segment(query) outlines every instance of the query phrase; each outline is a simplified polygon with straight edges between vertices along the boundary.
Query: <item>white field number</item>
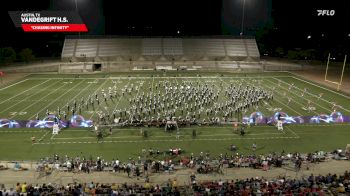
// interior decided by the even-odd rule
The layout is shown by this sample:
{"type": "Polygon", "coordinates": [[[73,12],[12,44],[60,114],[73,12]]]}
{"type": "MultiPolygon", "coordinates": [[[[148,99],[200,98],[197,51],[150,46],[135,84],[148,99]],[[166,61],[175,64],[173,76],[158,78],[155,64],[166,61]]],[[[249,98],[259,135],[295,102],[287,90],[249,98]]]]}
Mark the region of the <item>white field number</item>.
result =
{"type": "Polygon", "coordinates": [[[271,107],[269,108],[265,108],[269,111],[273,111],[274,112],[280,111],[283,109],[281,108],[275,108],[271,107]]]}
{"type": "Polygon", "coordinates": [[[12,116],[21,115],[25,115],[28,113],[26,112],[10,112],[11,117],[12,116]]]}

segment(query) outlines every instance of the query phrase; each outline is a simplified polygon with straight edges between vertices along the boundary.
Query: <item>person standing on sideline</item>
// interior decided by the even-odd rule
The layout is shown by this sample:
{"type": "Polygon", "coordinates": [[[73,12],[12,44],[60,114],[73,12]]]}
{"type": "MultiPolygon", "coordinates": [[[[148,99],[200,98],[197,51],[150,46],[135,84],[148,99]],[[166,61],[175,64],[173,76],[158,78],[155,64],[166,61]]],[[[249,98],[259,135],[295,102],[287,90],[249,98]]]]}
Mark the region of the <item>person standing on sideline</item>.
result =
{"type": "Polygon", "coordinates": [[[35,136],[33,136],[31,137],[32,143],[33,145],[36,141],[36,140],[35,136]]]}
{"type": "Polygon", "coordinates": [[[254,143],[252,145],[252,149],[255,153],[257,146],[257,145],[258,144],[254,143]]]}

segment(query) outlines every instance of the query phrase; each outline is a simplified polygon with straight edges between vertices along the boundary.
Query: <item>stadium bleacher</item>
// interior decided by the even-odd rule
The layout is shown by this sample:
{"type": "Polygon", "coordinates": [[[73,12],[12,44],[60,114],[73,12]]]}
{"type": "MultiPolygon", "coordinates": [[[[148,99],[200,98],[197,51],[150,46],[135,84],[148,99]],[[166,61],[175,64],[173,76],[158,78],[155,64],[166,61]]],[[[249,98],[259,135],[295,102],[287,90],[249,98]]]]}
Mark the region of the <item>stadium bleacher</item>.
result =
{"type": "Polygon", "coordinates": [[[80,39],[76,41],[76,45],[75,56],[78,57],[95,57],[97,54],[98,40],[91,39],[85,40],[87,39],[80,39]]]}
{"type": "MultiPolygon", "coordinates": [[[[61,73],[67,70],[75,70],[78,66],[74,63],[89,62],[92,67],[95,62],[102,63],[102,71],[123,70],[141,70],[166,69],[170,70],[187,69],[187,70],[196,69],[210,70],[213,69],[221,69],[225,70],[230,69],[239,69],[239,61],[260,62],[260,55],[255,38],[242,39],[242,37],[238,38],[216,37],[210,38],[198,37],[178,38],[168,37],[160,38],[124,37],[73,37],[66,37],[62,52],[62,62],[71,62],[70,66],[63,63],[60,67],[61,73]],[[124,66],[116,66],[116,62],[118,64],[122,63],[124,66]]],[[[76,72],[90,72],[84,69],[76,72]]]]}
{"type": "Polygon", "coordinates": [[[171,56],[180,56],[184,55],[183,48],[183,44],[181,39],[177,38],[172,38],[174,39],[166,38],[168,39],[163,39],[163,51],[164,55],[171,56]]]}
{"type": "Polygon", "coordinates": [[[244,46],[244,43],[242,39],[238,39],[234,40],[225,40],[225,46],[227,53],[228,56],[235,57],[244,57],[248,56],[247,52],[244,46]]]}
{"type": "MultiPolygon", "coordinates": [[[[116,71],[121,70],[125,71],[138,70],[153,70],[157,69],[174,70],[212,70],[245,71],[250,72],[266,70],[269,71],[275,71],[298,70],[302,69],[301,65],[290,63],[271,62],[260,59],[260,55],[256,40],[251,37],[244,38],[244,37],[235,38],[227,37],[186,37],[182,38],[166,37],[162,38],[122,37],[84,37],[80,38],[72,36],[65,39],[64,46],[62,50],[62,62],[71,62],[73,65],[77,62],[88,62],[93,65],[96,62],[102,64],[102,71],[116,71]]],[[[78,68],[63,64],[61,72],[68,70],[78,68]]],[[[77,72],[89,72],[89,70],[74,71],[77,72]]]]}
{"type": "Polygon", "coordinates": [[[247,58],[250,57],[258,59],[260,56],[255,39],[244,39],[200,38],[121,38],[100,38],[102,39],[86,38],[80,39],[68,37],[65,41],[62,53],[62,59],[69,59],[82,57],[96,57],[139,56],[139,55],[146,56],[184,56],[191,60],[199,60],[205,56],[214,58],[231,57],[243,57],[247,58]]]}
{"type": "Polygon", "coordinates": [[[152,39],[150,38],[148,39],[142,39],[142,55],[147,56],[158,56],[162,55],[162,39],[156,38],[152,39]]]}

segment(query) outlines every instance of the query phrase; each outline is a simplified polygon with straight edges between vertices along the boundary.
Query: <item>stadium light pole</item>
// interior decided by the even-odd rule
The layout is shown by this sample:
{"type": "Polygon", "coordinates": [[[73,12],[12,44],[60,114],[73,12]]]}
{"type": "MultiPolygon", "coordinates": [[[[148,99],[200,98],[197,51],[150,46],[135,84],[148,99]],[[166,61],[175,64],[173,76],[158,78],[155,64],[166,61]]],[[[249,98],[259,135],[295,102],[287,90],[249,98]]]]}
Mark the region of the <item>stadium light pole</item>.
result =
{"type": "Polygon", "coordinates": [[[76,11],[78,11],[78,7],[77,0],[75,0],[75,5],[76,11]]]}
{"type": "Polygon", "coordinates": [[[243,0],[242,13],[241,27],[241,31],[240,35],[243,36],[244,21],[245,9],[245,0],[243,0]]]}
{"type": "MultiPolygon", "coordinates": [[[[79,15],[78,7],[78,3],[77,0],[75,0],[75,5],[76,11],[78,14],[79,15]]],[[[80,30],[78,33],[79,38],[80,40],[80,30]]]]}

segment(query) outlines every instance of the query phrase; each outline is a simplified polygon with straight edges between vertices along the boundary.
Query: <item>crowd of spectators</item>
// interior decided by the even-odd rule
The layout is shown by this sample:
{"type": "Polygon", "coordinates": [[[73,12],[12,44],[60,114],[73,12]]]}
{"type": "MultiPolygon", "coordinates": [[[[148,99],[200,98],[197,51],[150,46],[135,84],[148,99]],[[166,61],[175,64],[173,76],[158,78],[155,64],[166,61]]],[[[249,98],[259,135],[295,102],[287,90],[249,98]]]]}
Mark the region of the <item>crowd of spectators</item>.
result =
{"type": "Polygon", "coordinates": [[[151,184],[148,177],[149,172],[158,172],[175,170],[177,167],[184,168],[191,168],[200,173],[208,173],[218,171],[222,168],[227,167],[249,167],[257,169],[269,170],[273,167],[280,167],[285,164],[294,164],[296,171],[300,168],[300,164],[317,163],[331,159],[341,159],[346,158],[341,150],[336,150],[332,152],[326,152],[319,151],[312,153],[305,154],[295,153],[271,153],[264,155],[257,155],[253,153],[249,155],[239,154],[235,148],[231,146],[232,153],[221,154],[218,156],[212,156],[208,153],[201,152],[197,156],[192,153],[187,157],[182,154],[183,150],[179,149],[170,149],[162,156],[162,152],[153,149],[145,150],[141,150],[143,155],[134,159],[130,158],[126,161],[121,161],[117,158],[107,162],[101,157],[96,158],[80,156],[72,157],[55,155],[52,157],[40,160],[38,167],[38,171],[52,172],[52,168],[60,169],[65,167],[67,171],[76,172],[107,171],[121,172],[125,172],[130,177],[144,177],[146,183],[142,184],[102,184],[93,182],[84,184],[70,184],[63,186],[49,184],[35,185],[23,183],[9,189],[1,188],[0,196],[5,195],[14,196],[21,195],[134,195],[138,193],[144,194],[163,195],[278,195],[304,195],[308,194],[325,195],[329,193],[337,194],[341,193],[350,194],[349,171],[340,176],[329,174],[325,176],[320,175],[316,176],[312,175],[306,178],[298,179],[292,179],[284,177],[280,177],[273,180],[268,180],[264,178],[254,178],[242,180],[224,180],[201,182],[197,182],[195,172],[190,177],[190,183],[186,186],[179,186],[175,178],[163,184],[151,184]]]}
{"type": "Polygon", "coordinates": [[[163,157],[161,152],[158,150],[149,149],[149,150],[143,150],[143,155],[136,158],[137,159],[130,158],[124,162],[116,158],[110,161],[107,161],[101,157],[94,159],[91,156],[88,158],[81,156],[72,157],[55,155],[50,158],[46,158],[39,161],[37,170],[42,171],[51,172],[53,168],[61,171],[78,172],[103,171],[126,172],[129,177],[136,176],[138,177],[143,174],[147,175],[150,172],[155,173],[164,171],[169,172],[182,168],[189,168],[196,169],[198,173],[207,173],[216,172],[221,173],[223,168],[244,167],[249,167],[257,169],[269,170],[274,167],[290,166],[297,170],[303,165],[308,169],[311,164],[326,161],[332,159],[347,159],[343,155],[342,151],[336,150],[332,152],[327,152],[319,151],[307,154],[293,153],[271,153],[263,155],[253,154],[243,155],[235,151],[229,154],[227,153],[216,156],[212,156],[208,153],[201,152],[197,156],[192,153],[188,156],[184,156],[181,149],[169,149],[163,157]]]}
{"type": "Polygon", "coordinates": [[[254,195],[258,196],[265,195],[336,195],[350,195],[350,186],[349,179],[350,175],[348,171],[347,171],[342,175],[329,174],[325,176],[321,175],[316,176],[312,174],[310,176],[300,179],[294,179],[283,177],[279,177],[274,180],[268,180],[264,178],[253,178],[242,180],[220,181],[211,181],[198,183],[194,180],[192,183],[192,189],[196,195],[219,195],[254,195]]]}
{"type": "Polygon", "coordinates": [[[4,195],[8,196],[31,195],[35,196],[44,195],[55,195],[59,196],[68,195],[109,195],[113,196],[122,195],[145,195],[149,194],[156,195],[244,195],[254,195],[258,196],[265,195],[339,195],[350,195],[350,173],[346,171],[341,175],[332,174],[324,175],[312,175],[299,179],[295,179],[284,177],[277,177],[276,179],[268,180],[263,177],[259,177],[242,180],[224,180],[197,182],[195,174],[190,175],[190,183],[187,185],[179,185],[176,179],[170,179],[165,183],[161,185],[157,184],[152,184],[147,181],[143,184],[102,184],[93,182],[80,184],[76,183],[64,186],[60,185],[45,184],[39,185],[33,185],[25,183],[21,184],[19,183],[13,188],[6,189],[5,187],[0,188],[0,196],[4,195]]]}
{"type": "Polygon", "coordinates": [[[19,196],[23,195],[30,196],[53,195],[60,196],[72,195],[77,196],[86,195],[109,195],[113,196],[126,195],[144,195],[152,193],[152,195],[180,195],[180,191],[185,193],[185,186],[178,186],[176,179],[170,180],[168,182],[161,186],[157,184],[154,185],[146,181],[144,184],[126,184],[128,183],[121,184],[113,183],[109,184],[97,183],[93,182],[87,183],[74,183],[66,185],[66,186],[54,184],[49,183],[49,184],[36,185],[28,184],[25,181],[23,184],[17,183],[17,185],[13,188],[6,189],[5,187],[0,188],[0,196],[19,196]]]}

